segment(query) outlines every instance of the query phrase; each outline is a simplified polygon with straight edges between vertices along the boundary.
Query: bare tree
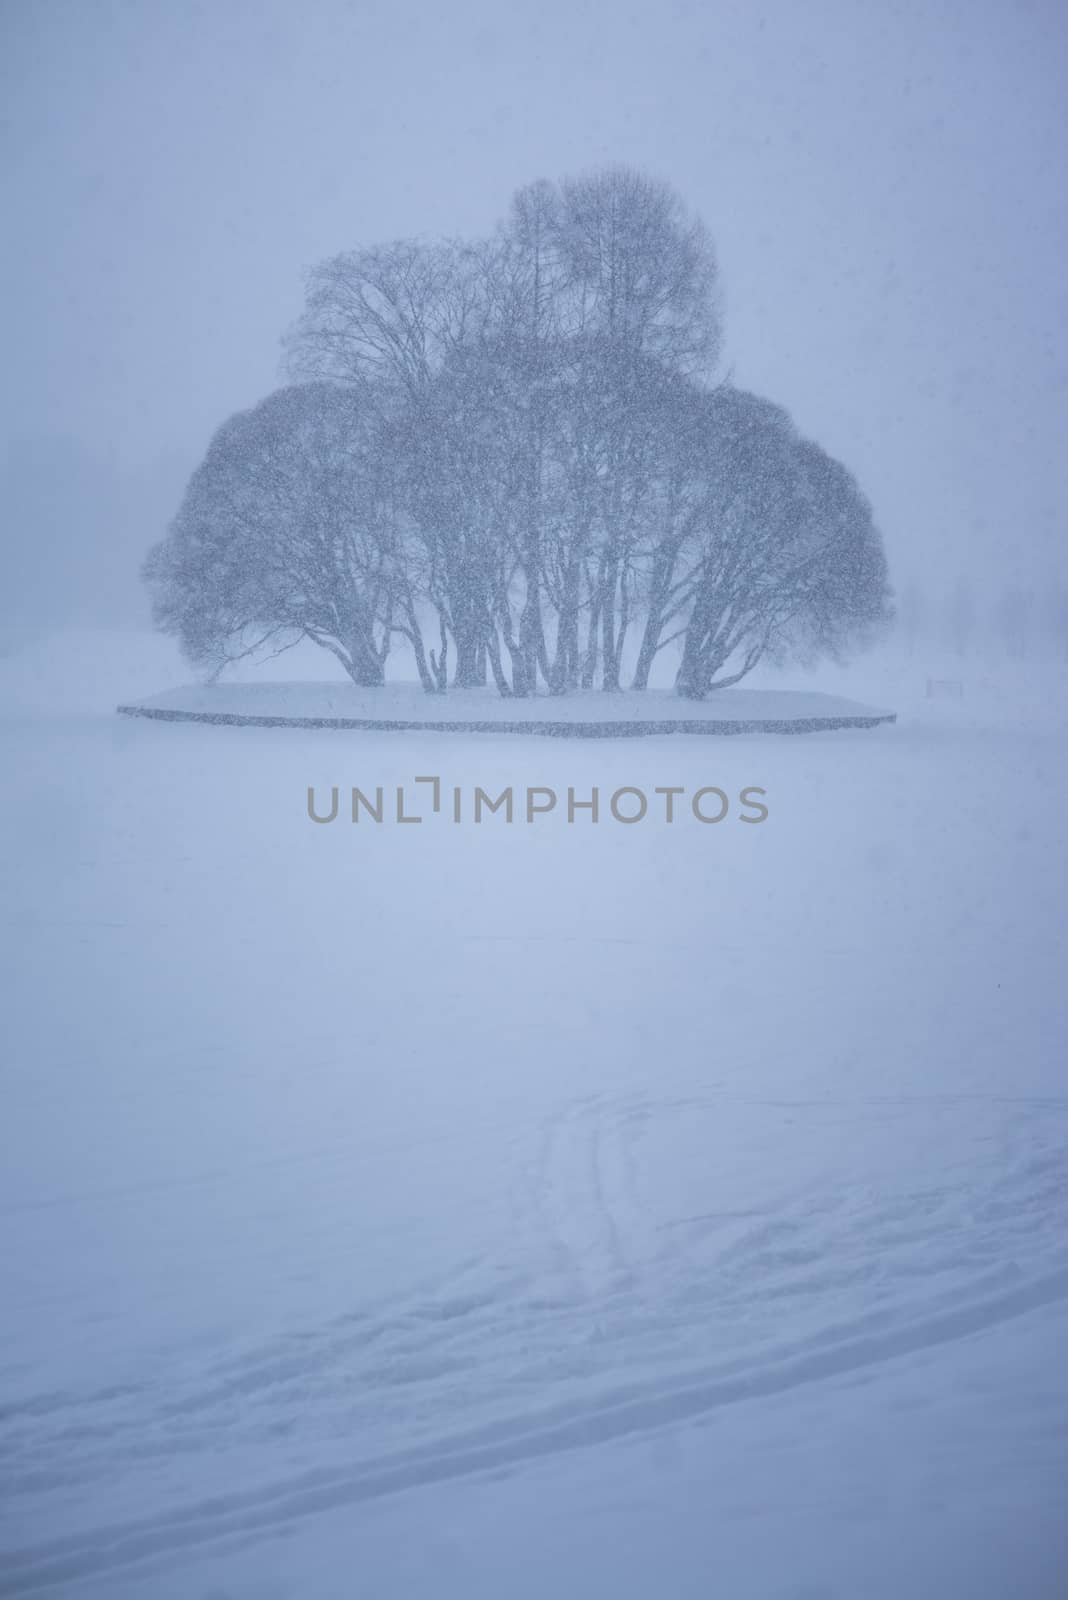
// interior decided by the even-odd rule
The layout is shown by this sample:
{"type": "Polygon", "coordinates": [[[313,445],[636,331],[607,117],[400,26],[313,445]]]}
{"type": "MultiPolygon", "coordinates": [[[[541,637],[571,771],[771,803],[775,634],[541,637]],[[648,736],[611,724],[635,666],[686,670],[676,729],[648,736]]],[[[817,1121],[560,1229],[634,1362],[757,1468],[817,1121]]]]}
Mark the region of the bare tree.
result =
{"type": "MultiPolygon", "coordinates": [[[[690,218],[671,186],[621,166],[563,182],[555,214],[561,326],[568,332],[576,368],[575,393],[584,402],[576,415],[588,424],[587,437],[575,439],[587,506],[596,518],[592,550],[582,539],[587,634],[580,667],[580,683],[591,688],[599,674],[602,688],[618,689],[625,641],[633,619],[639,583],[636,557],[648,530],[658,489],[662,432],[657,426],[657,408],[666,403],[673,378],[710,373],[719,354],[720,328],[715,257],[702,225],[690,218]]],[[[565,633],[572,629],[570,613],[565,615],[565,633]]]]}
{"type": "Polygon", "coordinates": [[[159,625],[177,635],[190,658],[215,670],[264,647],[284,649],[305,638],[330,651],[357,685],[381,685],[392,633],[411,625],[412,599],[399,546],[390,458],[380,450],[366,411],[356,393],[321,383],[279,390],[255,408],[232,417],[216,434],[166,538],[152,551],[145,566],[159,625]]]}
{"type": "Polygon", "coordinates": [[[480,473],[473,440],[456,431],[457,418],[442,401],[443,373],[487,334],[501,277],[493,269],[501,253],[494,247],[404,241],[342,254],[322,263],[310,272],[305,312],[286,340],[290,371],[352,386],[380,421],[379,437],[400,479],[405,527],[406,574],[412,601],[403,618],[426,689],[445,690],[453,642],[457,685],[467,688],[485,681],[487,656],[485,583],[492,549],[474,529],[479,520],[469,494],[480,473]],[[437,648],[424,650],[419,623],[419,605],[433,608],[439,636],[437,648]]]}
{"type": "Polygon", "coordinates": [[[496,238],[477,246],[407,242],[335,256],[310,274],[306,311],[288,339],[291,371],[359,385],[372,405],[392,415],[411,478],[410,510],[419,546],[420,590],[437,612],[440,644],[430,663],[440,686],[451,640],[458,685],[485,682],[487,662],[510,693],[532,693],[540,678],[557,693],[579,684],[618,688],[624,642],[634,619],[639,583],[636,562],[654,489],[650,444],[656,391],[678,370],[707,371],[720,344],[715,260],[704,232],[668,186],[622,167],[559,184],[540,181],[519,190],[496,238]]]}
{"type": "Polygon", "coordinates": [[[1009,657],[1015,660],[1024,660],[1028,655],[1034,615],[1034,593],[1016,583],[1006,587],[1002,593],[997,608],[997,618],[1004,647],[1009,657]]]}
{"type": "Polygon", "coordinates": [[[721,343],[715,256],[702,223],[689,217],[680,198],[668,184],[625,167],[614,167],[563,182],[558,212],[559,250],[569,329],[606,338],[611,343],[657,359],[682,374],[707,375],[714,367],[721,343]]]}
{"type": "Polygon", "coordinates": [[[906,584],[901,594],[899,613],[900,624],[903,630],[909,655],[914,654],[925,627],[927,613],[924,596],[918,583],[913,579],[906,584]]]}
{"type": "Polygon", "coordinates": [[[400,241],[344,253],[318,264],[308,275],[305,311],[285,340],[290,374],[299,379],[323,379],[372,387],[376,398],[417,397],[440,368],[447,353],[466,342],[486,311],[479,248],[453,243],[428,244],[420,241],[400,241]]]}
{"type": "Polygon", "coordinates": [[[698,404],[698,432],[686,435],[677,495],[681,503],[658,566],[653,552],[656,594],[647,623],[646,656],[682,635],[683,645],[677,684],[680,693],[695,698],[742,680],[765,656],[780,657],[789,651],[835,654],[847,640],[878,627],[890,617],[885,562],[870,508],[846,470],[811,442],[800,439],[784,411],[754,396],[725,387],[698,404]]]}
{"type": "Polygon", "coordinates": [[[975,629],[976,611],[973,590],[969,579],[962,575],[956,581],[949,600],[948,613],[949,632],[953,650],[959,656],[965,656],[971,648],[975,629]]]}
{"type": "Polygon", "coordinates": [[[715,258],[703,229],[666,184],[620,167],[556,183],[540,181],[519,190],[495,236],[478,243],[402,241],[334,256],[309,273],[306,309],[287,339],[290,373],[302,380],[219,430],[168,537],[148,563],[159,617],[197,657],[219,665],[252,648],[310,638],[334,653],[357,683],[381,683],[392,637],[406,636],[427,690],[494,684],[505,695],[618,686],[634,625],[641,627],[634,685],[644,689],[657,653],[682,638],[681,692],[697,695],[743,676],[763,655],[789,649],[829,650],[886,614],[884,561],[867,506],[846,471],[798,436],[782,410],[727,386],[708,388],[721,342],[715,258]],[[428,623],[438,635],[434,648],[423,644],[428,623]]]}

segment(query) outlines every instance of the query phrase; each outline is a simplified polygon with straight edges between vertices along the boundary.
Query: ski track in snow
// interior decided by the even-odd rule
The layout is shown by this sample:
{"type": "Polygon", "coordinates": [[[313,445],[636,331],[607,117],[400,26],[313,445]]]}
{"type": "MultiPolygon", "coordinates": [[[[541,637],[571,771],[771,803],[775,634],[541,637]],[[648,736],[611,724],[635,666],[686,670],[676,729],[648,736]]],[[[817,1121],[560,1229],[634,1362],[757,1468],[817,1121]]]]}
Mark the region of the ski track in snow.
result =
{"type": "Polygon", "coordinates": [[[569,1412],[567,1416],[534,1413],[500,1422],[488,1428],[439,1438],[432,1447],[361,1462],[339,1471],[313,1473],[249,1493],[221,1496],[154,1519],[97,1529],[85,1537],[54,1541],[47,1548],[13,1551],[0,1559],[0,1594],[23,1595],[155,1561],[352,1504],[603,1443],[635,1433],[691,1420],[719,1407],[778,1394],[808,1383],[835,1378],[975,1334],[1068,1297],[1067,1266],[984,1300],[968,1303],[889,1333],[861,1335],[820,1348],[803,1349],[776,1362],[691,1374],[685,1385],[637,1391],[569,1412]]]}
{"type": "MultiPolygon", "coordinates": [[[[385,1450],[240,1492],[199,1499],[155,1517],[97,1527],[0,1556],[0,1594],[30,1594],[236,1539],[330,1509],[686,1421],[708,1411],[849,1373],[962,1337],[1068,1297],[1068,1264],[1056,1263],[1054,1219],[1068,1220],[1068,1159],[1044,1106],[1046,1144],[979,1186],[974,1176],[897,1194],[862,1194],[809,1183],[784,1190],[757,1206],[659,1218],[642,1158],[642,1143],[655,1134],[677,1139],[680,1120],[701,1135],[701,1119],[721,1119],[731,1102],[715,1095],[657,1099],[589,1095],[558,1106],[533,1130],[512,1197],[512,1223],[525,1234],[526,1272],[472,1256],[378,1311],[360,1310],[199,1367],[184,1380],[30,1396],[0,1411],[9,1519],[16,1521],[19,1498],[70,1494],[132,1463],[194,1466],[221,1436],[254,1445],[313,1419],[333,1438],[380,1437],[414,1412],[422,1418],[421,1441],[404,1451],[385,1450]],[[557,1402],[515,1410],[517,1376],[535,1399],[555,1379],[557,1402]],[[717,1318],[724,1333],[720,1360],[696,1361],[717,1318]],[[1051,1270],[1021,1269],[1028,1244],[1039,1247],[1051,1270]],[[778,1344],[767,1335],[776,1326],[809,1329],[804,1337],[778,1344]],[[675,1376],[645,1376],[673,1357],[675,1376]]],[[[850,1102],[808,1101],[813,1115],[842,1114],[850,1102]]],[[[783,1112],[804,1113],[806,1102],[782,1102],[783,1112]]]]}

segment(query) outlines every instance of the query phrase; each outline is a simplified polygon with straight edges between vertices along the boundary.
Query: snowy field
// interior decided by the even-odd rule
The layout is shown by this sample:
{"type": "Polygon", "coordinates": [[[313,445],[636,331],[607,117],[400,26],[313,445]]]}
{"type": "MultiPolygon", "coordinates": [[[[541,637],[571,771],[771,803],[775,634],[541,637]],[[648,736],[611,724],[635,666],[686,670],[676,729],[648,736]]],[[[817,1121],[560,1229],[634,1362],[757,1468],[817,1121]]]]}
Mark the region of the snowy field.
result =
{"type": "Polygon", "coordinates": [[[0,1179],[0,1594],[263,1600],[609,1596],[745,1600],[1053,1600],[1067,1592],[1068,1200],[1064,780],[1068,682],[1063,669],[890,660],[792,683],[896,708],[898,725],[807,736],[579,742],[222,728],[119,719],[111,707],[187,677],[165,645],[39,640],[0,663],[3,782],[3,1161],[0,1179]],[[460,788],[764,788],[765,824],[566,819],[310,824],[306,788],[407,785],[420,773],[460,788]],[[961,680],[962,697],[925,698],[927,676],[961,680]]]}

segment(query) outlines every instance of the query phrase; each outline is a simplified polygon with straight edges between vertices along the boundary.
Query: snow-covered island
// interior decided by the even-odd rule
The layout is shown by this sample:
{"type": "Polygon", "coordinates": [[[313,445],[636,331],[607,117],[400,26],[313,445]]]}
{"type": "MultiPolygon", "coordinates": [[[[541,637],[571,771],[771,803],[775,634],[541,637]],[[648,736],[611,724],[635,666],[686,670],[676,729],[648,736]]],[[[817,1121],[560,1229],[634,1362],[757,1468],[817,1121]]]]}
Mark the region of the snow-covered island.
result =
{"type": "Polygon", "coordinates": [[[723,690],[702,701],[689,701],[663,690],[607,695],[601,692],[503,698],[490,689],[451,690],[447,695],[426,695],[417,684],[392,684],[370,690],[337,682],[252,682],[187,685],[116,707],[120,714],[169,721],[192,721],[227,725],[393,731],[514,733],[568,737],[620,737],[665,734],[799,733],[871,727],[896,721],[895,713],[870,707],[836,695],[792,690],[723,690]]]}

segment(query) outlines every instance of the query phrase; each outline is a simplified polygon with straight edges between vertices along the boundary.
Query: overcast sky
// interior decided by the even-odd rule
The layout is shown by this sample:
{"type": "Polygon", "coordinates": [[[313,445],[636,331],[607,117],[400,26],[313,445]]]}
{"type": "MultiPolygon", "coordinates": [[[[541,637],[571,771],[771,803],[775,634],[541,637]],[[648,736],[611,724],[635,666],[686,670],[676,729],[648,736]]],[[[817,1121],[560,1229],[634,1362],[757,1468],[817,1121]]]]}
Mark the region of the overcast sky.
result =
{"type": "Polygon", "coordinates": [[[252,0],[4,0],[2,41],[5,399],[0,425],[7,447],[63,434],[136,476],[167,455],[192,468],[219,422],[279,383],[280,335],[300,310],[304,267],[345,247],[408,235],[488,231],[518,184],[622,160],[670,180],[711,228],[726,290],[727,363],[737,381],[788,405],[799,425],[852,467],[876,506],[896,578],[980,567],[990,577],[1068,573],[1064,534],[1068,481],[1068,183],[1068,8],[1058,0],[909,0],[557,3],[252,0]]]}

